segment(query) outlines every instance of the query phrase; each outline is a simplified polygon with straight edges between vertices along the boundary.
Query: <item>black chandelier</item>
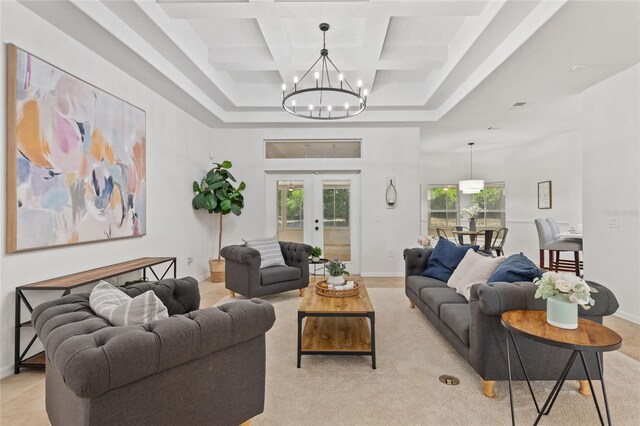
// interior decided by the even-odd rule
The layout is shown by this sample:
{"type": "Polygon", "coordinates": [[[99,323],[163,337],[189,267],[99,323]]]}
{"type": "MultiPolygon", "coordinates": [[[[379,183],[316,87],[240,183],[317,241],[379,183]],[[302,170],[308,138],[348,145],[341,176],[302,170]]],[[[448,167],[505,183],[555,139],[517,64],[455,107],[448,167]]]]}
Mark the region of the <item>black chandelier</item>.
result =
{"type": "Polygon", "coordinates": [[[323,34],[323,47],[320,52],[320,56],[299,80],[295,75],[293,89],[287,92],[286,84],[282,84],[282,107],[288,112],[299,117],[320,120],[332,120],[352,117],[361,113],[366,107],[368,93],[367,89],[362,89],[362,81],[358,79],[356,91],[350,84],[329,57],[325,42],[326,33],[330,27],[328,23],[323,23],[318,26],[323,34]],[[306,80],[305,79],[319,62],[321,68],[313,73],[314,82],[311,76],[306,80]],[[339,87],[332,84],[331,74],[335,75],[333,81],[339,83],[339,87]]]}

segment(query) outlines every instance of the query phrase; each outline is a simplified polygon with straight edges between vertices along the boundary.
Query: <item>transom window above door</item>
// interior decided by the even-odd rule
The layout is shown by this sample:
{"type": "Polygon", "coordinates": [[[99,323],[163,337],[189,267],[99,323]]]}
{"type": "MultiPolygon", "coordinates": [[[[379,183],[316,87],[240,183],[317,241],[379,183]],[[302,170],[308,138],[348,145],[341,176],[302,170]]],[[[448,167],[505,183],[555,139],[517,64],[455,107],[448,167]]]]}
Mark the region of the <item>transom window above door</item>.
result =
{"type": "Polygon", "coordinates": [[[324,140],[313,139],[309,140],[265,140],[265,158],[270,159],[290,159],[313,158],[323,158],[327,159],[336,158],[361,158],[361,140],[355,139],[328,139],[324,140]]]}

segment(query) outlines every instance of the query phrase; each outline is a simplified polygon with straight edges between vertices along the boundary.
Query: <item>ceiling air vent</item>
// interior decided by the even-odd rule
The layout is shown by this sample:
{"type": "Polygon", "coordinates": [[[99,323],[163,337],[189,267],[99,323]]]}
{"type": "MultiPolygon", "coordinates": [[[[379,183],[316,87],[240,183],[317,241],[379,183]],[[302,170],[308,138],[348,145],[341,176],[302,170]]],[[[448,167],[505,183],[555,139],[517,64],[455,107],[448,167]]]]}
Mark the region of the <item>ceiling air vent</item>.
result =
{"type": "Polygon", "coordinates": [[[528,103],[526,102],[517,102],[512,105],[514,107],[521,107],[526,105],[528,103]]]}

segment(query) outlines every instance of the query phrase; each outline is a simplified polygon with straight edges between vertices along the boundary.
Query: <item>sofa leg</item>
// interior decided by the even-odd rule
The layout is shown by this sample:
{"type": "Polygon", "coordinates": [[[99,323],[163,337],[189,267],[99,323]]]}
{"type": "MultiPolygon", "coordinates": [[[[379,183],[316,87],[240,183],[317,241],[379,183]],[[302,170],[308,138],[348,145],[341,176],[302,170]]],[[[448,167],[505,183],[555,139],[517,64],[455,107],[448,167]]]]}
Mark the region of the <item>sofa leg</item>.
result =
{"type": "Polygon", "coordinates": [[[416,308],[415,307],[415,305],[413,301],[409,300],[409,307],[412,309],[416,308]]]}
{"type": "Polygon", "coordinates": [[[299,291],[299,296],[302,297],[303,297],[305,292],[305,288],[300,288],[299,291]]]}
{"type": "Polygon", "coordinates": [[[251,424],[251,419],[250,419],[246,421],[241,424],[240,426],[250,426],[251,424]]]}
{"type": "Polygon", "coordinates": [[[588,397],[592,395],[590,389],[589,385],[588,380],[579,380],[579,393],[583,395],[588,397]]]}
{"type": "Polygon", "coordinates": [[[236,293],[234,291],[230,290],[229,289],[230,297],[235,298],[236,296],[235,297],[236,293]]]}
{"type": "Polygon", "coordinates": [[[481,379],[483,384],[483,391],[484,395],[490,398],[491,398],[495,397],[494,386],[496,382],[494,381],[486,381],[481,379]]]}

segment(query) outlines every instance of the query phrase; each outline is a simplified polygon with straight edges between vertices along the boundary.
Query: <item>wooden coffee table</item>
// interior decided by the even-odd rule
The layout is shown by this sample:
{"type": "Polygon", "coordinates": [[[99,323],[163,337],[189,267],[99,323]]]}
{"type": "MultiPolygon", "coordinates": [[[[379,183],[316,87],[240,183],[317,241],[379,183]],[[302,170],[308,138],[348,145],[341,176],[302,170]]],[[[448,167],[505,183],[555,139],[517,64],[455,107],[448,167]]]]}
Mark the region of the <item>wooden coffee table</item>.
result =
{"type": "Polygon", "coordinates": [[[298,311],[298,330],[297,367],[301,368],[301,355],[370,355],[372,359],[372,368],[376,369],[375,338],[375,313],[366,288],[358,276],[351,279],[360,283],[360,292],[358,296],[339,298],[335,298],[318,295],[315,291],[315,284],[311,283],[307,290],[298,311]],[[303,318],[307,318],[303,329],[303,318]],[[370,328],[366,320],[370,320],[370,328]]]}

